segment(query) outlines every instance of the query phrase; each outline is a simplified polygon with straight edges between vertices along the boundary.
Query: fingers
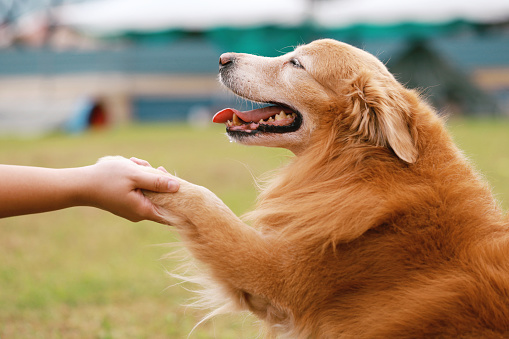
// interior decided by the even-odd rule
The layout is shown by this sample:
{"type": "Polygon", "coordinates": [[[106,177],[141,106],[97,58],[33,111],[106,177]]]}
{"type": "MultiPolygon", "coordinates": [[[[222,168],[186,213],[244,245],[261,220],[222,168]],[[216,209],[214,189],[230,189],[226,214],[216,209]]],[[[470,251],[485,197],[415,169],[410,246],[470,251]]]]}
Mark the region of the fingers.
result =
{"type": "Polygon", "coordinates": [[[137,222],[143,220],[149,220],[154,221],[160,223],[164,223],[164,219],[159,215],[157,211],[157,207],[142,193],[140,189],[136,189],[133,193],[135,197],[136,203],[136,207],[132,210],[136,211],[134,217],[130,219],[130,221],[137,222]]]}
{"type": "Polygon", "coordinates": [[[128,160],[121,157],[109,157],[99,161],[94,166],[83,167],[91,172],[81,176],[97,181],[97,190],[87,190],[86,197],[83,197],[83,204],[98,207],[129,220],[134,222],[144,220],[151,220],[163,223],[164,222],[159,215],[156,207],[143,193],[143,191],[150,191],[160,193],[174,193],[178,191],[180,187],[178,179],[172,176],[161,166],[156,171],[147,161],[133,157],[128,160]]]}
{"type": "Polygon", "coordinates": [[[145,172],[141,172],[136,178],[135,183],[138,188],[155,192],[164,192],[173,193],[178,191],[180,185],[178,181],[162,174],[161,175],[145,172]]]}
{"type": "Polygon", "coordinates": [[[139,165],[147,167],[152,167],[146,160],[135,158],[137,157],[131,157],[130,160],[139,165]]]}
{"type": "MultiPolygon", "coordinates": [[[[180,185],[177,180],[170,178],[166,176],[143,172],[145,173],[141,173],[137,180],[136,184],[138,185],[138,188],[152,191],[157,192],[168,192],[173,193],[178,191],[180,185]]],[[[132,157],[129,159],[138,165],[146,167],[152,167],[148,161],[134,157],[132,157]]],[[[164,173],[169,173],[164,167],[160,166],[157,169],[164,173]]]]}
{"type": "Polygon", "coordinates": [[[169,173],[164,167],[160,166],[157,168],[157,169],[163,172],[168,173],[169,173]]]}
{"type": "MultiPolygon", "coordinates": [[[[146,167],[152,167],[148,161],[134,157],[132,157],[129,159],[138,165],[140,165],[146,167]]],[[[168,172],[163,166],[159,166],[157,169],[165,173],[169,173],[168,172]]]]}

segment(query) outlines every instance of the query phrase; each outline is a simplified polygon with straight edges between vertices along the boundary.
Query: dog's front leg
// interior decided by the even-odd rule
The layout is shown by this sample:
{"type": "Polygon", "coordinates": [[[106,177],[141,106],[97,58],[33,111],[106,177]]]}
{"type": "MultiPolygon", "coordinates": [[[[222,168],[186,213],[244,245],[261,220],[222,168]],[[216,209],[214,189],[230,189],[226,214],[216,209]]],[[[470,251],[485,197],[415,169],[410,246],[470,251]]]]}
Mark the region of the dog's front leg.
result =
{"type": "Polygon", "coordinates": [[[240,304],[239,306],[249,309],[262,318],[286,317],[282,292],[278,290],[284,285],[284,278],[281,273],[286,251],[283,251],[273,244],[270,237],[265,236],[256,230],[242,222],[220,199],[207,189],[179,179],[181,185],[179,192],[172,194],[145,193],[156,204],[164,221],[170,225],[176,226],[186,245],[196,259],[206,264],[210,269],[213,278],[223,286],[227,287],[240,304]]]}

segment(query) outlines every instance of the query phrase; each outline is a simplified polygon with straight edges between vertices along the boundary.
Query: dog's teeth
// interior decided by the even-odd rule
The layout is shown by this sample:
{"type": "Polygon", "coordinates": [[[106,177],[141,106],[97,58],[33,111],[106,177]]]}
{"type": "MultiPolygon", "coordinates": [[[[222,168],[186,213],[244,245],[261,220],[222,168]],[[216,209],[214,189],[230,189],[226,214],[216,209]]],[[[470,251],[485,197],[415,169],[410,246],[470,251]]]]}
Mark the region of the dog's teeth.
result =
{"type": "Polygon", "coordinates": [[[233,124],[236,125],[241,125],[241,120],[238,118],[236,114],[233,114],[233,124]]]}
{"type": "Polygon", "coordinates": [[[261,124],[265,121],[263,119],[259,119],[261,120],[257,123],[261,124]]]}
{"type": "Polygon", "coordinates": [[[232,121],[228,120],[226,124],[228,126],[232,126],[232,121]]]}
{"type": "Polygon", "coordinates": [[[286,118],[286,113],[285,115],[284,111],[281,111],[280,113],[275,116],[275,120],[282,120],[286,118]]]}
{"type": "Polygon", "coordinates": [[[269,122],[274,122],[274,118],[272,117],[270,117],[268,121],[269,122]]]}

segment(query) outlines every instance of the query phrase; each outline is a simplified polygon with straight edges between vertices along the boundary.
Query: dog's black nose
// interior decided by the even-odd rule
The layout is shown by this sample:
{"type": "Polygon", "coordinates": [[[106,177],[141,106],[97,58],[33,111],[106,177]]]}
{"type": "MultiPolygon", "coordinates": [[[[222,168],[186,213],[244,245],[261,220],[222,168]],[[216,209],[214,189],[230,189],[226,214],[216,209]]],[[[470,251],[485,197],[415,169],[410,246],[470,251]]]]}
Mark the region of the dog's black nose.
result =
{"type": "Polygon", "coordinates": [[[219,65],[221,68],[233,63],[234,59],[234,55],[231,53],[225,53],[221,55],[219,59],[219,65]]]}

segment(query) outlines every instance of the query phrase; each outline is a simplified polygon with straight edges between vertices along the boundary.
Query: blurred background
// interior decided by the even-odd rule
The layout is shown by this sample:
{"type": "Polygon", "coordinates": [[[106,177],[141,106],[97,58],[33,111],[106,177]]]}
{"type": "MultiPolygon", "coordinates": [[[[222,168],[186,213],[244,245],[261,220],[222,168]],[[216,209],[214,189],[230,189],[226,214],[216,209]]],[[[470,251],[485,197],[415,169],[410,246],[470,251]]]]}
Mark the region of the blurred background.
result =
{"type": "MultiPolygon", "coordinates": [[[[400,81],[410,87],[419,88],[438,111],[450,117],[446,122],[456,142],[490,183],[502,209],[509,207],[509,0],[259,0],[255,1],[225,0],[0,0],[0,163],[58,168],[90,165],[104,155],[136,156],[215,192],[238,216],[253,208],[258,191],[254,179],[286,162],[291,155],[285,150],[242,146],[226,141],[224,126],[210,124],[211,117],[219,108],[252,105],[229,94],[217,82],[219,54],[229,51],[275,56],[292,50],[295,46],[320,38],[335,38],[367,50],[383,60],[400,81]]],[[[206,313],[186,307],[192,288],[165,274],[177,271],[184,261],[178,256],[165,256],[176,247],[159,244],[180,242],[173,229],[150,222],[131,223],[101,210],[81,207],[47,213],[0,219],[0,338],[132,339],[149,338],[261,338],[257,324],[249,316],[219,317],[193,328],[206,313]]]]}
{"type": "Polygon", "coordinates": [[[231,102],[232,98],[219,88],[216,80],[218,55],[227,51],[244,52],[272,56],[290,51],[293,47],[319,38],[330,37],[358,46],[378,56],[406,86],[423,89],[431,102],[441,111],[456,115],[509,115],[509,2],[502,0],[441,1],[369,0],[283,0],[279,1],[191,0],[182,1],[158,0],[0,0],[0,133],[39,133],[57,129],[78,132],[92,125],[120,124],[132,122],[207,120],[215,110],[231,102]]]}

